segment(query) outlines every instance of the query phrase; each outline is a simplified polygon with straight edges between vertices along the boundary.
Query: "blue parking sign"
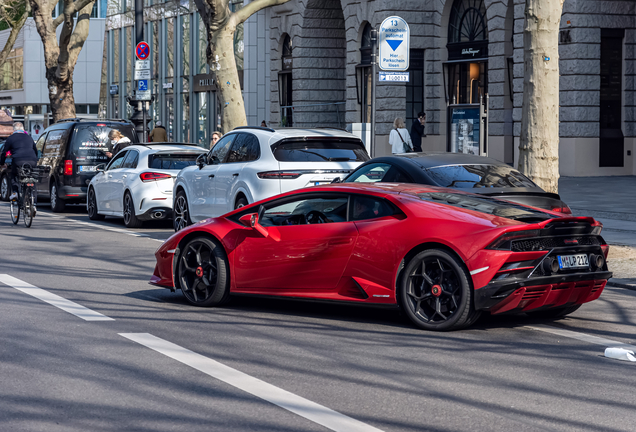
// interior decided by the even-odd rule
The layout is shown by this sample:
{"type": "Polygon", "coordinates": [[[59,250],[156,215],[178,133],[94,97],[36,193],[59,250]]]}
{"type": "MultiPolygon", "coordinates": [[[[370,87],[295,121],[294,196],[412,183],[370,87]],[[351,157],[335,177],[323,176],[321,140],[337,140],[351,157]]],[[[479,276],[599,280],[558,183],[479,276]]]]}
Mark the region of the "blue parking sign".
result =
{"type": "Polygon", "coordinates": [[[148,80],[138,80],[138,91],[147,91],[148,89],[148,80]]]}

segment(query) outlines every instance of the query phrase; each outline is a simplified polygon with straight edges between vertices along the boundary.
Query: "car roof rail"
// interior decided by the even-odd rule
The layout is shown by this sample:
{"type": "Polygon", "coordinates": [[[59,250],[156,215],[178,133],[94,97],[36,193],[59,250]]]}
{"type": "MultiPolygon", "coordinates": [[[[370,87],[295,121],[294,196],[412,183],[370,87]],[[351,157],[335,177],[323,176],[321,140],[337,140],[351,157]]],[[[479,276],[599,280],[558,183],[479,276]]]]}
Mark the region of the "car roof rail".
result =
{"type": "Polygon", "coordinates": [[[145,146],[154,145],[178,145],[195,146],[199,146],[198,144],[194,143],[173,142],[147,142],[143,143],[136,143],[133,145],[141,145],[145,146]]]}
{"type": "Polygon", "coordinates": [[[318,126],[314,127],[279,127],[275,129],[278,130],[284,130],[288,129],[295,130],[300,130],[327,129],[348,132],[345,128],[325,126],[318,126]]]}
{"type": "Polygon", "coordinates": [[[67,122],[76,121],[80,121],[83,119],[79,118],[64,118],[66,119],[61,119],[56,122],[56,123],[67,122]]]}
{"type": "Polygon", "coordinates": [[[253,129],[267,131],[271,132],[275,132],[275,130],[269,127],[257,126],[238,126],[240,127],[236,127],[232,130],[238,130],[253,129]]]}

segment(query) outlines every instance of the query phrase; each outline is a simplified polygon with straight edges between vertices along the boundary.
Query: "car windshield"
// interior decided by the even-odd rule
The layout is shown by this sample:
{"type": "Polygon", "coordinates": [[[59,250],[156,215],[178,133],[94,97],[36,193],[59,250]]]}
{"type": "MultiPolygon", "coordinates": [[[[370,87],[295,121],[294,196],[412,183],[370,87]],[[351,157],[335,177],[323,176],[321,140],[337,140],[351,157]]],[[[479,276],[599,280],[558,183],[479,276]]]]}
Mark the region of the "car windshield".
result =
{"type": "Polygon", "coordinates": [[[479,164],[481,165],[453,165],[429,168],[424,169],[427,174],[432,178],[437,185],[445,187],[460,188],[514,188],[518,187],[527,188],[537,188],[538,186],[518,171],[508,166],[479,164]]]}
{"type": "Polygon", "coordinates": [[[98,164],[99,163],[107,162],[109,158],[104,154],[108,151],[112,151],[112,144],[109,138],[109,134],[111,130],[118,130],[133,143],[138,142],[135,134],[132,125],[124,125],[104,123],[96,123],[91,124],[78,124],[75,128],[72,141],[72,151],[78,160],[84,160],[88,163],[98,164]]]}
{"type": "Polygon", "coordinates": [[[520,205],[495,199],[491,197],[457,193],[430,192],[416,195],[424,201],[433,202],[448,205],[506,218],[530,223],[555,218],[556,216],[549,214],[520,205]]]}
{"type": "Polygon", "coordinates": [[[334,161],[345,162],[352,161],[363,162],[370,159],[362,143],[348,142],[341,142],[325,140],[311,140],[309,141],[287,142],[280,144],[273,149],[274,155],[277,160],[283,162],[317,162],[334,161]]]}
{"type": "Polygon", "coordinates": [[[157,154],[152,154],[148,156],[148,167],[156,169],[176,170],[180,170],[188,166],[194,165],[200,153],[192,153],[184,154],[172,153],[168,154],[164,153],[159,153],[157,154]]]}

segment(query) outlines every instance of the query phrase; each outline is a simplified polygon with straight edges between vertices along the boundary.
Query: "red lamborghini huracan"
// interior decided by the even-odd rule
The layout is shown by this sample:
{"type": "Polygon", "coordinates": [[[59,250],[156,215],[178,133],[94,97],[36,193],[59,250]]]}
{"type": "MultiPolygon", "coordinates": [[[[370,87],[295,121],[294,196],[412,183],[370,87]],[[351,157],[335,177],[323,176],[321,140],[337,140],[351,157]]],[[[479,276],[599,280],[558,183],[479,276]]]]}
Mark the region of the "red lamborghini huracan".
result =
{"type": "Polygon", "coordinates": [[[179,288],[191,304],[201,306],[221,305],[232,294],[264,295],[400,306],[416,326],[432,330],[456,329],[472,324],[483,310],[493,314],[523,312],[550,317],[564,316],[578,309],[581,304],[597,299],[611,275],[606,264],[608,246],[600,235],[602,225],[590,217],[564,217],[560,214],[456,190],[409,184],[366,184],[346,183],[297,190],[246,206],[220,217],[206,220],[175,233],[156,252],[157,264],[150,283],[174,290],[179,288]]]}

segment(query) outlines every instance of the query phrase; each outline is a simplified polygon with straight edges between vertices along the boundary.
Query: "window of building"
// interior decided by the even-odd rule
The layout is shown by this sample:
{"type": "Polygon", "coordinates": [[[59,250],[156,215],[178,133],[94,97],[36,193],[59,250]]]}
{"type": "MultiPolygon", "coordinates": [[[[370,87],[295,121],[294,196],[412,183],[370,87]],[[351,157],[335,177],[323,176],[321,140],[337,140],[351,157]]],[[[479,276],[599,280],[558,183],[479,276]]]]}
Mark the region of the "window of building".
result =
{"type": "Polygon", "coordinates": [[[284,37],[282,46],[281,69],[279,72],[279,101],[281,109],[281,126],[290,127],[293,125],[293,115],[292,106],[293,102],[292,97],[292,71],[293,67],[292,50],[292,41],[287,33],[284,37]]]}
{"type": "Polygon", "coordinates": [[[455,43],[481,41],[488,40],[488,36],[486,22],[485,18],[486,12],[484,0],[455,0],[451,11],[449,25],[448,43],[455,43]]]}
{"type": "Polygon", "coordinates": [[[23,89],[23,48],[15,48],[10,53],[4,64],[0,68],[0,90],[8,90],[23,89]]]}
{"type": "Polygon", "coordinates": [[[424,67],[424,50],[420,49],[411,49],[410,52],[409,68],[410,78],[408,83],[406,83],[406,124],[409,128],[418,118],[418,112],[425,112],[425,102],[424,67]]]}

